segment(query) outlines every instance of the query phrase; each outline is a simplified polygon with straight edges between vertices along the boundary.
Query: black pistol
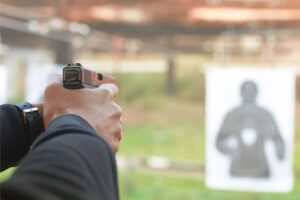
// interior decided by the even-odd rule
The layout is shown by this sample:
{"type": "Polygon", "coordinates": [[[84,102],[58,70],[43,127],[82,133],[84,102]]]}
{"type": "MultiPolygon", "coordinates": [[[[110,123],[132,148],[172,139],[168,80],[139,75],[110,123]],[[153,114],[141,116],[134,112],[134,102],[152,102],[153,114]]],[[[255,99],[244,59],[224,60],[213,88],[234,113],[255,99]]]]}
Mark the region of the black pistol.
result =
{"type": "Polygon", "coordinates": [[[86,87],[93,88],[93,87],[97,87],[101,84],[106,83],[115,83],[115,78],[92,71],[85,68],[79,63],[74,63],[76,64],[69,64],[65,67],[63,69],[63,85],[65,88],[72,89],[78,89],[86,87]]]}

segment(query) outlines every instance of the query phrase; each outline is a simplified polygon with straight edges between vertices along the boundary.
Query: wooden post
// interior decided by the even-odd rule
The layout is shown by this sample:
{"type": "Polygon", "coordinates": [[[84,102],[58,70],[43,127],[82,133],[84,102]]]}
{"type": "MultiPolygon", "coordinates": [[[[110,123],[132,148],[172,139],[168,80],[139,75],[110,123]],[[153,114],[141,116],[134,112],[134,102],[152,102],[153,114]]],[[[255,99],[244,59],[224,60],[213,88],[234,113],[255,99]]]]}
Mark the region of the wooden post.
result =
{"type": "Polygon", "coordinates": [[[167,38],[166,38],[168,50],[167,55],[167,63],[168,67],[167,72],[167,94],[170,96],[174,95],[175,91],[175,56],[174,54],[172,36],[167,36],[167,38]]]}
{"type": "Polygon", "coordinates": [[[174,54],[171,52],[170,51],[167,55],[167,63],[168,67],[167,74],[167,94],[171,96],[174,95],[175,89],[175,71],[174,58],[174,54]]]}

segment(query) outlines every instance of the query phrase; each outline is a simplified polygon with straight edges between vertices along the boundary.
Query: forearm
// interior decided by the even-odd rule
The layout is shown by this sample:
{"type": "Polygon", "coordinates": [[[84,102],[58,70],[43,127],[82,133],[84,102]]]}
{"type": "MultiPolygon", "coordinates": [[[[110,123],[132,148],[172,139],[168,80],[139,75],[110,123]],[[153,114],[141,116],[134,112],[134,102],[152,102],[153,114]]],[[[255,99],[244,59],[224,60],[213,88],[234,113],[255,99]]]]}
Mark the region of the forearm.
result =
{"type": "Polygon", "coordinates": [[[17,195],[21,194],[29,199],[94,199],[113,200],[118,199],[118,192],[115,161],[112,151],[104,140],[98,136],[85,120],[75,115],[67,115],[55,119],[49,125],[46,131],[38,137],[33,145],[33,149],[24,160],[18,169],[9,181],[3,184],[2,189],[2,194],[8,199],[13,198],[17,195]]]}

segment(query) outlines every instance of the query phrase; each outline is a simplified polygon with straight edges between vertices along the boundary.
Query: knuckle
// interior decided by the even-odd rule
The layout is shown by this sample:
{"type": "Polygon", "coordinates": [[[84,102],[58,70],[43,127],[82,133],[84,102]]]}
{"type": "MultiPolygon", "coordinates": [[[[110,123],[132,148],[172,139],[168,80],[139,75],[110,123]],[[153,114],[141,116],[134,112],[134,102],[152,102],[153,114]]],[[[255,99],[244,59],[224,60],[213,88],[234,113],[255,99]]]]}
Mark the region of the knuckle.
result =
{"type": "Polygon", "coordinates": [[[123,111],[121,107],[117,104],[116,105],[117,109],[119,113],[123,113],[123,111]]]}
{"type": "Polygon", "coordinates": [[[107,97],[112,98],[116,97],[118,93],[118,89],[116,85],[107,83],[104,84],[99,87],[100,91],[101,91],[106,94],[107,97]]]}
{"type": "Polygon", "coordinates": [[[114,103],[116,116],[120,117],[122,115],[123,111],[122,109],[118,104],[114,103]]]}
{"type": "Polygon", "coordinates": [[[110,98],[112,98],[113,94],[112,96],[112,92],[111,89],[107,88],[103,88],[99,91],[102,91],[99,93],[105,97],[110,98]]]}

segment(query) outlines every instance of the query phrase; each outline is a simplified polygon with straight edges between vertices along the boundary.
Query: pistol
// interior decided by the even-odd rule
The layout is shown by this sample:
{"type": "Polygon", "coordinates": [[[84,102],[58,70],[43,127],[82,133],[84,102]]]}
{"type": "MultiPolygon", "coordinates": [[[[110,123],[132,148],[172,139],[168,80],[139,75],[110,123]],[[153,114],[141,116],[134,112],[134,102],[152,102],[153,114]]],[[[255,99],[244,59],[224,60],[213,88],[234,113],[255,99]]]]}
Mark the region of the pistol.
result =
{"type": "Polygon", "coordinates": [[[99,86],[100,84],[107,83],[115,83],[115,78],[104,74],[95,72],[96,71],[89,70],[85,68],[79,63],[74,63],[76,64],[69,64],[65,67],[63,69],[63,85],[65,88],[72,89],[78,89],[86,87],[90,88],[94,88],[99,86]]]}

